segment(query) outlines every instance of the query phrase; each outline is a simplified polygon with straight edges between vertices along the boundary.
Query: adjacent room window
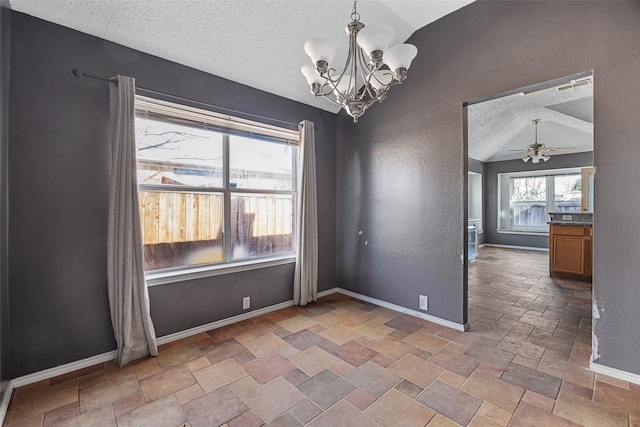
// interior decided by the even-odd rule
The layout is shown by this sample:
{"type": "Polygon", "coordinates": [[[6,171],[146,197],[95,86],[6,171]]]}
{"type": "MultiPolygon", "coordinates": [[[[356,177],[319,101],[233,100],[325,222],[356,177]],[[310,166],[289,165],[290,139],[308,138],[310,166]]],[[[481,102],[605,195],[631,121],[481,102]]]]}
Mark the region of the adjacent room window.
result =
{"type": "Polygon", "coordinates": [[[206,111],[143,97],[136,97],[136,134],[140,206],[146,271],[206,266],[254,259],[295,255],[297,132],[219,115],[206,111]]]}
{"type": "Polygon", "coordinates": [[[580,169],[564,169],[562,170],[552,170],[503,174],[499,174],[499,230],[503,231],[538,232],[548,232],[548,212],[577,213],[581,212],[581,180],[580,169]]]}

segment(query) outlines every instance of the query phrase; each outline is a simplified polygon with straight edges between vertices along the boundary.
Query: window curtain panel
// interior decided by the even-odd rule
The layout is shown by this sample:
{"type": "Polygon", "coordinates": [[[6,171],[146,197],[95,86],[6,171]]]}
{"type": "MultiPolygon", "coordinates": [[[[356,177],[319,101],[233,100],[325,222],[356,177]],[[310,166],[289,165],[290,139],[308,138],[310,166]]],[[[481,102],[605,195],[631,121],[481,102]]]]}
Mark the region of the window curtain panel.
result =
{"type": "Polygon", "coordinates": [[[157,350],[155,330],[150,316],[148,292],[144,275],[144,265],[137,179],[135,132],[135,81],[132,77],[118,76],[118,84],[110,84],[112,162],[110,184],[108,236],[108,289],[111,318],[118,349],[117,362],[120,367],[132,361],[148,355],[157,356],[157,350]]]}
{"type": "Polygon", "coordinates": [[[297,242],[297,258],[294,276],[294,304],[299,305],[304,305],[317,299],[318,251],[317,191],[316,186],[315,135],[314,122],[304,121],[299,124],[300,135],[299,150],[298,203],[297,242]]]}

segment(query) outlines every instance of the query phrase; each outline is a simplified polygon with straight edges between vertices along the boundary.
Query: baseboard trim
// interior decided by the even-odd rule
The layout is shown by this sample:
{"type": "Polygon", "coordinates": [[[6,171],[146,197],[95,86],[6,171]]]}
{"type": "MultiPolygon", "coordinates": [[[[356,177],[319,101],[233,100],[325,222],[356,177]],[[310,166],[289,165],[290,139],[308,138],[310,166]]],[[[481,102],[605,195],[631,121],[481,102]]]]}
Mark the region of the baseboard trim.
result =
{"type": "Polygon", "coordinates": [[[509,245],[495,244],[486,243],[481,247],[493,247],[509,249],[527,250],[532,251],[536,251],[549,252],[549,249],[547,248],[532,247],[524,246],[509,245]]]}
{"type": "MultiPolygon", "coordinates": [[[[68,373],[98,364],[116,359],[117,355],[117,350],[113,350],[105,353],[51,368],[16,378],[10,381],[12,388],[20,387],[68,373]]],[[[285,302],[246,313],[217,321],[172,334],[163,336],[157,339],[157,345],[165,344],[194,335],[234,323],[255,317],[293,305],[293,299],[285,302]]]]}
{"type": "Polygon", "coordinates": [[[157,338],[157,344],[160,345],[165,344],[185,338],[204,332],[215,329],[235,323],[255,317],[275,311],[295,305],[292,299],[284,302],[242,314],[206,324],[157,338]]]}
{"type": "Polygon", "coordinates": [[[109,352],[97,355],[84,359],[47,369],[13,379],[12,384],[14,388],[17,388],[68,373],[101,363],[113,360],[117,357],[117,349],[109,352]]]}
{"type": "Polygon", "coordinates": [[[317,293],[317,297],[319,298],[335,293],[339,293],[340,289],[341,288],[335,287],[324,291],[322,291],[317,293]]]}
{"type": "Polygon", "coordinates": [[[394,304],[360,294],[341,288],[332,288],[330,293],[334,293],[336,292],[355,298],[389,309],[416,317],[453,329],[464,332],[469,329],[469,323],[463,324],[457,323],[444,319],[394,304]]]}
{"type": "Polygon", "coordinates": [[[621,380],[629,382],[640,385],[640,375],[631,373],[599,364],[598,363],[590,362],[590,369],[594,372],[612,377],[621,380]]]}
{"type": "Polygon", "coordinates": [[[13,382],[9,381],[7,384],[0,408],[0,425],[4,425],[4,420],[7,413],[8,409],[10,403],[14,388],[13,382]]]}

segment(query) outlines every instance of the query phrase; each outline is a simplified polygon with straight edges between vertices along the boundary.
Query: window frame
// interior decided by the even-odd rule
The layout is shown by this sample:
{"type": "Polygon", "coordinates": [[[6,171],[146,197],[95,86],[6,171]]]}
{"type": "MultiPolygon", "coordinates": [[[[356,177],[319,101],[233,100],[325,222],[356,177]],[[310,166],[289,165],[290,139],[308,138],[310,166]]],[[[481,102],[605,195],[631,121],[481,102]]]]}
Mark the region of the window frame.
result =
{"type": "Polygon", "coordinates": [[[576,175],[580,176],[582,167],[572,167],[574,168],[551,169],[536,171],[529,171],[502,173],[498,173],[498,187],[497,208],[498,216],[497,221],[498,227],[496,231],[499,233],[545,235],[549,235],[549,225],[547,220],[543,226],[520,226],[514,224],[515,218],[515,204],[513,199],[514,187],[514,180],[525,178],[545,178],[546,194],[546,200],[544,201],[546,208],[546,214],[554,211],[555,199],[555,177],[560,176],[576,175]]]}
{"type": "Polygon", "coordinates": [[[136,95],[135,102],[135,115],[176,124],[187,121],[192,125],[196,123],[212,131],[222,134],[222,187],[204,187],[169,184],[138,184],[138,191],[171,192],[218,194],[222,195],[222,241],[224,257],[222,261],[204,264],[171,267],[145,271],[145,276],[148,286],[152,286],[250,270],[295,262],[297,255],[296,250],[298,214],[297,210],[298,190],[299,132],[245,119],[220,114],[172,102],[136,95]],[[238,194],[268,194],[292,196],[293,214],[293,250],[274,254],[264,254],[233,260],[231,237],[232,233],[231,202],[232,196],[238,194]],[[292,160],[292,185],[290,190],[278,190],[243,188],[231,188],[230,180],[231,135],[235,136],[264,139],[266,143],[284,144],[293,147],[292,160]]]}

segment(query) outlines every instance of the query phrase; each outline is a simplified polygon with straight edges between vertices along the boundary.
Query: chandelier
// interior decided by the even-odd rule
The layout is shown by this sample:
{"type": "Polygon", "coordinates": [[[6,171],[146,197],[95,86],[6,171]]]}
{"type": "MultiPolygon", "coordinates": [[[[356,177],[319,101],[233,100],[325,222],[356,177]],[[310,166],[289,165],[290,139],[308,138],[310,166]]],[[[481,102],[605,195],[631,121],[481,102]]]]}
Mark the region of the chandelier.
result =
{"type": "Polygon", "coordinates": [[[313,62],[302,66],[301,71],[306,78],[314,97],[323,97],[344,109],[356,122],[374,102],[383,102],[390,87],[403,82],[413,59],[417,54],[417,48],[409,43],[389,47],[395,36],[394,28],[386,24],[373,24],[366,26],[362,23],[356,9],[357,0],[355,0],[351,16],[352,21],[344,28],[349,37],[349,53],[344,67],[340,75],[331,65],[339,47],[339,42],[331,37],[315,37],[306,41],[304,49],[313,62]],[[385,63],[387,68],[382,68],[385,63]]]}

